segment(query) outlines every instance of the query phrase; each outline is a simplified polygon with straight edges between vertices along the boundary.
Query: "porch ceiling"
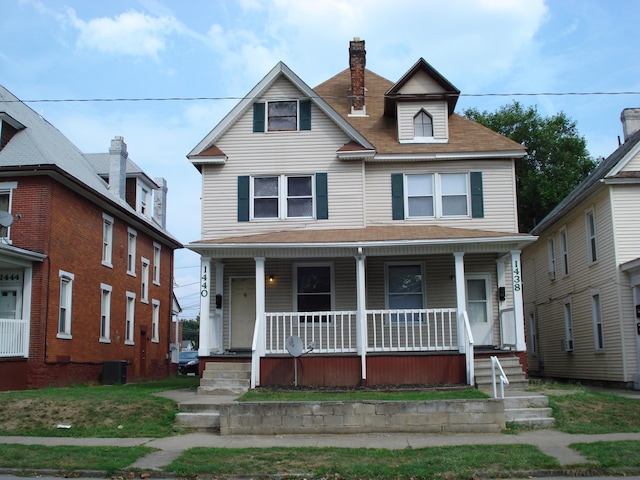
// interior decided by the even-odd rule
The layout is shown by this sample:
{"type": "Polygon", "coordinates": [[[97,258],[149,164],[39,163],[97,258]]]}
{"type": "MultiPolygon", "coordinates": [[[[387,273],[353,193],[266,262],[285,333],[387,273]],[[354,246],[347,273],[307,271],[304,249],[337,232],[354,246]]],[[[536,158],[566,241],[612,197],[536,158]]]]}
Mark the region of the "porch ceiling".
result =
{"type": "Polygon", "coordinates": [[[440,254],[457,252],[478,253],[503,253],[513,250],[520,250],[538,238],[532,235],[509,232],[502,232],[457,228],[429,225],[419,226],[377,226],[355,229],[326,229],[322,230],[300,229],[198,241],[191,243],[186,247],[204,256],[211,257],[252,257],[257,256],[286,258],[291,257],[329,257],[352,256],[360,253],[369,256],[392,255],[440,254]]]}

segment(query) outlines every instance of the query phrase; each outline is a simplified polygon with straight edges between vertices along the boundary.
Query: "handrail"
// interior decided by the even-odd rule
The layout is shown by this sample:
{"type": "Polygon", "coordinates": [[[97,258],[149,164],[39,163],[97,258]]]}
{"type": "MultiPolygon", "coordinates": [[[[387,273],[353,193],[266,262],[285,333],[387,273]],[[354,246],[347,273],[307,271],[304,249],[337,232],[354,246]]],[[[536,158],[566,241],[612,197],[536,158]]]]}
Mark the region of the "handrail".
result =
{"type": "Polygon", "coordinates": [[[500,384],[500,398],[504,398],[504,385],[509,383],[508,379],[500,363],[498,358],[495,356],[491,356],[492,383],[493,391],[493,398],[497,398],[496,383],[496,365],[498,369],[500,374],[499,376],[500,384]]]}
{"type": "Polygon", "coordinates": [[[465,353],[467,376],[467,385],[474,385],[475,381],[474,360],[474,341],[467,312],[466,310],[461,313],[465,329],[466,336],[467,340],[467,344],[465,346],[465,353]]]}

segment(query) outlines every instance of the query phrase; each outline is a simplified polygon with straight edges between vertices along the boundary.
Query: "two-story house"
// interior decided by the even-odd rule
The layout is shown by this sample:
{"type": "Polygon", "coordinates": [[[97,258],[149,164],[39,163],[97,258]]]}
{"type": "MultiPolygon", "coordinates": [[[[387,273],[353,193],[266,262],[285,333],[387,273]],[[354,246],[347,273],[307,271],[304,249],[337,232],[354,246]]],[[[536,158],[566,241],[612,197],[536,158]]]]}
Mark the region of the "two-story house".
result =
{"type": "Polygon", "coordinates": [[[460,91],[421,58],[396,84],[366,69],[365,42],[355,38],[349,49],[349,68],[312,89],[284,64],[279,62],[188,155],[189,160],[202,174],[202,239],[187,246],[201,255],[200,356],[206,361],[251,361],[251,385],[287,384],[316,385],[442,384],[473,383],[473,351],[509,352],[525,360],[525,343],[522,304],[520,250],[536,238],[518,231],[514,162],[525,154],[522,146],[454,113],[460,91]]]}
{"type": "Polygon", "coordinates": [[[183,246],[166,230],[166,181],[161,178],[151,179],[130,159],[122,137],[115,137],[105,154],[84,154],[53,126],[4,88],[0,87],[0,369],[0,390],[19,389],[104,381],[115,382],[165,377],[170,369],[169,351],[170,329],[173,307],[173,251],[183,246]]]}
{"type": "Polygon", "coordinates": [[[539,242],[524,249],[523,260],[525,271],[525,312],[528,321],[529,371],[537,376],[640,388],[640,257],[638,215],[640,200],[640,108],[624,109],[621,116],[625,141],[607,158],[572,192],[532,230],[532,234],[539,235],[539,242]]]}

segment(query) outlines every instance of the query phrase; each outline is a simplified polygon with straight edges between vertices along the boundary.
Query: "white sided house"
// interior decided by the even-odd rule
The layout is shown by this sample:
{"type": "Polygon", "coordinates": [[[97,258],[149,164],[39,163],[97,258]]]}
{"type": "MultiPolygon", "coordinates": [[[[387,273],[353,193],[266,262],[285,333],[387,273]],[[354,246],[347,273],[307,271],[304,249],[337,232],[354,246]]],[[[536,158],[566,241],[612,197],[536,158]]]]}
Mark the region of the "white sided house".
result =
{"type": "Polygon", "coordinates": [[[525,276],[525,313],[527,317],[528,357],[529,373],[537,376],[576,380],[592,383],[640,389],[640,225],[638,221],[638,206],[640,202],[640,109],[636,108],[622,111],[624,143],[598,166],[595,171],[537,225],[531,233],[539,236],[539,241],[523,250],[523,261],[525,276]]]}
{"type": "Polygon", "coordinates": [[[282,63],[278,63],[187,156],[202,175],[202,237],[187,247],[201,255],[200,358],[206,362],[251,361],[251,386],[286,384],[337,386],[420,384],[474,384],[474,353],[508,354],[526,360],[520,251],[536,237],[518,233],[514,163],[526,153],[522,146],[453,112],[460,92],[422,58],[395,84],[366,69],[364,41],[355,38],[349,49],[349,68],[312,89],[282,63]],[[296,343],[300,357],[293,362],[286,341],[296,343]]]}

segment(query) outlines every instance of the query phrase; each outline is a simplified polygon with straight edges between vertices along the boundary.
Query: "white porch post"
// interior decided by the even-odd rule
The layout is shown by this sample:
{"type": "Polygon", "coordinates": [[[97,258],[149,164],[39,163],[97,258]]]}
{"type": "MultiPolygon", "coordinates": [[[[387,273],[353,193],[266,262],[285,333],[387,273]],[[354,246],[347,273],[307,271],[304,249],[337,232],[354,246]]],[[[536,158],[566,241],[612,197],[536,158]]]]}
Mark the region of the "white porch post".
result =
{"type": "Polygon", "coordinates": [[[365,276],[365,262],[366,256],[362,254],[355,255],[356,262],[357,298],[356,340],[357,338],[357,351],[361,358],[361,378],[363,381],[367,379],[366,361],[368,337],[367,330],[366,299],[365,276]]]}
{"type": "Polygon", "coordinates": [[[224,353],[223,342],[223,317],[224,305],[223,301],[224,277],[224,264],[220,262],[215,262],[215,303],[214,307],[215,307],[212,325],[213,328],[212,335],[213,342],[211,348],[216,353],[224,353]]]}
{"type": "Polygon", "coordinates": [[[210,318],[210,294],[211,272],[211,258],[207,257],[201,256],[200,292],[200,315],[199,342],[198,356],[210,356],[213,344],[212,332],[213,330],[210,318]]]}
{"type": "Polygon", "coordinates": [[[456,297],[457,307],[457,328],[458,334],[459,352],[461,353],[465,352],[466,347],[463,342],[465,327],[462,320],[462,314],[466,309],[466,289],[464,267],[464,252],[454,252],[455,264],[456,297]]]}
{"type": "Polygon", "coordinates": [[[266,302],[265,299],[265,257],[254,257],[256,266],[255,269],[256,301],[256,314],[252,352],[251,388],[260,385],[260,359],[265,355],[266,349],[265,309],[266,302]]]}
{"type": "Polygon", "coordinates": [[[524,314],[522,288],[522,269],[520,256],[521,252],[520,250],[513,250],[510,252],[511,256],[511,261],[514,303],[514,313],[516,328],[516,351],[526,351],[524,320],[524,314]]]}

